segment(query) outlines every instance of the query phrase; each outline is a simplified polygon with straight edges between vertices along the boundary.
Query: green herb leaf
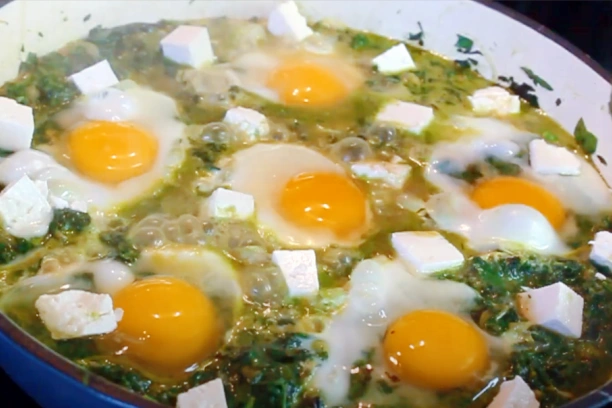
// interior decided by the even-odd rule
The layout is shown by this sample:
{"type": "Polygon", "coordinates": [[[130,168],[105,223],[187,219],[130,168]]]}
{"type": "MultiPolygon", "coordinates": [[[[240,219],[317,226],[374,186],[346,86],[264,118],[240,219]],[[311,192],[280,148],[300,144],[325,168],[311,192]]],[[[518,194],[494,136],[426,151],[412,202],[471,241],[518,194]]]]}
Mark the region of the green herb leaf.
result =
{"type": "Polygon", "coordinates": [[[505,175],[510,175],[514,176],[521,173],[521,168],[518,164],[504,161],[495,157],[488,157],[485,161],[496,169],[500,174],[505,175]]]}
{"type": "Polygon", "coordinates": [[[559,141],[558,140],[558,136],[553,133],[549,131],[544,131],[543,134],[543,138],[548,141],[553,142],[559,141]]]}
{"type": "Polygon", "coordinates": [[[596,151],[598,140],[596,136],[587,129],[583,119],[581,118],[576,125],[574,132],[575,139],[582,149],[586,154],[592,154],[596,151]]]}
{"type": "Polygon", "coordinates": [[[457,36],[458,38],[456,43],[455,46],[456,47],[458,52],[465,54],[477,54],[482,55],[482,53],[481,52],[477,50],[473,50],[474,43],[473,40],[467,37],[466,37],[459,34],[457,36]]]}
{"type": "Polygon", "coordinates": [[[424,37],[424,33],[423,28],[420,22],[417,22],[420,31],[416,33],[409,33],[408,38],[411,41],[417,41],[420,46],[424,46],[424,40],[423,42],[424,37]]]}
{"type": "Polygon", "coordinates": [[[533,82],[536,85],[538,85],[550,91],[554,91],[551,85],[539,76],[535,74],[532,70],[526,67],[520,67],[533,82]]]}
{"type": "Polygon", "coordinates": [[[464,53],[470,53],[474,44],[473,40],[467,37],[458,34],[457,37],[458,37],[457,41],[455,45],[457,47],[458,51],[464,53]]]}

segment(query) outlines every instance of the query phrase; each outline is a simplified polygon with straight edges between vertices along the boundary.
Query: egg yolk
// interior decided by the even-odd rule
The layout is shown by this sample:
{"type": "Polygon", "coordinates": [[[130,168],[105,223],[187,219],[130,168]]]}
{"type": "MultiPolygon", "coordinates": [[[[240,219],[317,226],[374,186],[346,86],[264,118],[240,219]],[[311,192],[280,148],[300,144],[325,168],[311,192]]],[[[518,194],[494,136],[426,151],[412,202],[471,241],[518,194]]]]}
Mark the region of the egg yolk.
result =
{"type": "Polygon", "coordinates": [[[524,179],[513,177],[498,177],[483,182],[477,185],[472,192],[471,198],[483,209],[487,209],[507,204],[522,204],[531,207],[539,212],[546,217],[550,224],[556,229],[560,228],[563,224],[566,216],[564,208],[560,200],[548,191],[537,184],[524,179]]]}
{"type": "Polygon", "coordinates": [[[288,105],[315,106],[325,106],[332,105],[341,101],[346,97],[349,92],[348,86],[338,75],[329,68],[307,60],[289,60],[284,63],[273,72],[268,79],[267,86],[271,88],[277,92],[281,101],[288,105]]]}
{"type": "Polygon", "coordinates": [[[385,336],[383,346],[388,365],[393,373],[406,382],[420,387],[437,390],[446,390],[465,385],[487,366],[489,361],[486,342],[482,334],[469,323],[456,316],[446,312],[431,310],[419,310],[405,315],[396,321],[389,327],[385,336]]]}
{"type": "Polygon", "coordinates": [[[158,146],[157,139],[141,129],[131,124],[100,121],[94,121],[81,126],[70,133],[68,139],[71,160],[76,169],[84,175],[96,181],[107,183],[118,183],[142,174],[149,170],[154,163],[157,154],[158,146]]]}
{"type": "Polygon", "coordinates": [[[131,358],[165,374],[181,372],[215,352],[221,338],[221,331],[214,305],[199,289],[183,280],[172,277],[155,277],[134,282],[116,293],[113,299],[115,307],[123,310],[123,317],[118,323],[117,329],[103,340],[105,347],[111,351],[131,358]]]}
{"type": "Polygon", "coordinates": [[[342,174],[332,173],[302,173],[290,179],[283,189],[280,199],[280,210],[284,217],[295,224],[305,227],[325,228],[330,230],[340,237],[348,235],[357,231],[363,226],[366,220],[366,198],[360,189],[348,178],[342,174]]]}

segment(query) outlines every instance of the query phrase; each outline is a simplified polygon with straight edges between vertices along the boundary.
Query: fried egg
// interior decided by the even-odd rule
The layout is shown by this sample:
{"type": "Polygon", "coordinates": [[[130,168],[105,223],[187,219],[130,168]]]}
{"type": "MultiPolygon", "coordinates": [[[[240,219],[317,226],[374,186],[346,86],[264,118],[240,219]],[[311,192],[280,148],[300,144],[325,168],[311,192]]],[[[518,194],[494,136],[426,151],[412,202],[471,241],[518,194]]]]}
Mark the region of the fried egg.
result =
{"type": "Polygon", "coordinates": [[[363,83],[363,77],[359,70],[348,60],[338,56],[302,51],[286,51],[262,50],[243,55],[231,63],[232,71],[237,79],[235,84],[248,91],[277,103],[294,106],[323,107],[332,106],[342,102],[363,83]]]}
{"type": "Polygon", "coordinates": [[[573,214],[597,215],[602,213],[612,206],[612,195],[597,171],[581,157],[583,172],[578,176],[545,176],[537,174],[530,168],[526,154],[529,141],[537,137],[496,119],[478,118],[456,118],[457,127],[465,133],[458,141],[439,143],[434,149],[425,173],[426,179],[437,187],[441,192],[430,197],[425,206],[429,215],[441,229],[454,232],[466,237],[470,246],[479,251],[487,251],[496,249],[513,250],[528,249],[539,253],[561,255],[569,250],[561,238],[563,228],[573,221],[573,214]],[[473,186],[449,175],[464,171],[472,163],[482,163],[492,157],[520,166],[521,174],[514,176],[497,176],[478,181],[473,186]]]}
{"type": "Polygon", "coordinates": [[[153,91],[135,86],[125,90],[111,88],[96,95],[80,99],[58,117],[58,121],[64,126],[64,133],[58,142],[40,148],[46,152],[31,150],[17,152],[0,163],[0,181],[6,184],[26,174],[35,181],[47,181],[50,194],[69,202],[81,200],[97,210],[108,211],[152,191],[161,182],[171,176],[184,158],[185,142],[184,137],[185,125],[177,120],[177,108],[173,99],[153,91]]]}
{"type": "Polygon", "coordinates": [[[228,181],[232,189],[254,196],[258,223],[266,233],[272,234],[287,246],[304,247],[323,247],[333,244],[344,246],[353,246],[361,242],[362,237],[369,227],[371,214],[366,195],[341,165],[314,150],[299,145],[283,144],[259,144],[234,154],[228,181]]]}
{"type": "Polygon", "coordinates": [[[113,296],[114,307],[122,310],[123,314],[116,330],[99,341],[100,345],[109,352],[126,357],[143,365],[153,371],[166,374],[180,374],[212,354],[218,348],[222,335],[221,324],[213,302],[196,286],[179,278],[168,276],[155,276],[136,281],[125,287],[113,296]]]}
{"type": "Polygon", "coordinates": [[[435,407],[435,392],[465,385],[487,374],[493,366],[493,360],[507,351],[507,344],[482,332],[472,321],[468,313],[475,305],[478,294],[466,284],[413,275],[408,272],[400,262],[381,257],[360,261],[350,276],[350,288],[345,308],[334,317],[320,336],[328,344],[328,359],[316,370],[314,379],[316,387],[321,390],[325,403],[334,406],[347,404],[352,366],[367,353],[372,353],[371,372],[373,379],[398,378],[396,392],[393,396],[382,395],[373,387],[367,390],[360,402],[377,404],[394,403],[388,399],[402,397],[415,401],[428,401],[435,407]]]}

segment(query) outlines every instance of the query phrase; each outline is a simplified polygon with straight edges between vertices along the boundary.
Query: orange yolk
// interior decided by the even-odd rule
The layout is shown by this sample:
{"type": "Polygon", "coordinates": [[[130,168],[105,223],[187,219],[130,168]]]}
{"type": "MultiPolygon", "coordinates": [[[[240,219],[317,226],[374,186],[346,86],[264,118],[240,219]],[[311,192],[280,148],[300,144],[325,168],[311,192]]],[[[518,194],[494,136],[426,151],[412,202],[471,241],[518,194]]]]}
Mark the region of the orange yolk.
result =
{"type": "Polygon", "coordinates": [[[280,198],[280,211],[286,219],[297,225],[305,227],[325,228],[334,232],[336,236],[342,237],[360,230],[366,220],[366,199],[363,193],[352,181],[342,174],[332,173],[302,173],[292,178],[285,186],[280,198]]]}
{"type": "Polygon", "coordinates": [[[447,312],[431,310],[419,310],[405,315],[392,324],[385,335],[383,347],[388,364],[393,373],[406,382],[421,387],[436,390],[447,390],[467,384],[488,366],[489,359],[486,342],[483,336],[474,326],[458,317],[447,312]]]}
{"type": "Polygon", "coordinates": [[[96,181],[107,183],[118,183],[142,174],[149,170],[154,163],[157,154],[158,146],[157,139],[151,136],[146,132],[131,124],[99,121],[94,121],[81,126],[70,133],[68,140],[71,159],[76,169],[84,175],[96,181]]]}
{"type": "Polygon", "coordinates": [[[531,207],[539,212],[546,217],[550,224],[556,229],[560,228],[563,224],[566,216],[564,208],[560,200],[548,191],[537,184],[524,179],[512,177],[500,177],[481,182],[473,190],[471,198],[483,209],[487,209],[507,204],[522,204],[531,207]]]}
{"type": "Polygon", "coordinates": [[[268,79],[267,86],[271,88],[277,92],[281,101],[288,105],[313,106],[327,106],[335,104],[345,99],[349,92],[349,88],[339,75],[328,67],[307,60],[297,59],[291,59],[282,64],[279,68],[274,71],[268,79]]]}
{"type": "Polygon", "coordinates": [[[210,355],[216,350],[221,338],[221,330],[214,305],[199,289],[183,280],[171,277],[153,277],[135,282],[119,291],[113,298],[114,306],[123,310],[123,317],[118,323],[118,329],[103,339],[103,347],[118,354],[122,354],[153,369],[164,373],[173,372],[179,373],[210,355]]]}

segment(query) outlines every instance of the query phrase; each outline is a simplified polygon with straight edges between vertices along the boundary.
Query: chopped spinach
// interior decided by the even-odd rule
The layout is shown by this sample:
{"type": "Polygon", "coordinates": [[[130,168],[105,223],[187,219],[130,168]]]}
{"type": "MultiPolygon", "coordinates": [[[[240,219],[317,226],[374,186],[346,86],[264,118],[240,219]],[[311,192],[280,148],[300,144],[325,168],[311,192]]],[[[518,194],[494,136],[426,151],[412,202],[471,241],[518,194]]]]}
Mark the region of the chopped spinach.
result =
{"type": "Polygon", "coordinates": [[[138,258],[140,254],[136,247],[131,242],[127,237],[125,230],[116,230],[114,231],[110,231],[102,232],[99,237],[101,241],[111,249],[111,255],[115,258],[123,262],[130,264],[135,262],[138,258]]]}
{"type": "Polygon", "coordinates": [[[457,51],[463,54],[476,54],[483,55],[479,50],[473,50],[474,43],[473,40],[465,36],[458,34],[457,36],[457,40],[455,44],[457,51]]]}
{"type": "Polygon", "coordinates": [[[91,216],[87,213],[65,208],[67,209],[58,209],[54,210],[54,216],[49,228],[50,233],[57,237],[61,236],[64,237],[74,235],[83,232],[91,224],[91,216]]]}
{"type": "Polygon", "coordinates": [[[374,354],[374,350],[370,350],[365,354],[363,358],[354,363],[351,369],[350,386],[348,396],[349,400],[353,401],[357,401],[366,394],[372,378],[372,374],[373,366],[371,365],[374,354]]]}
{"type": "Polygon", "coordinates": [[[577,123],[574,132],[575,139],[578,144],[586,154],[592,154],[596,151],[598,140],[596,136],[587,129],[583,119],[581,118],[577,123]]]}
{"type": "Polygon", "coordinates": [[[206,170],[219,170],[216,164],[221,156],[226,150],[226,146],[220,143],[208,142],[200,146],[196,146],[191,149],[191,154],[199,159],[203,165],[206,170]]]}
{"type": "Polygon", "coordinates": [[[514,93],[522,98],[530,104],[533,108],[539,109],[539,103],[538,98],[535,94],[535,89],[531,85],[524,83],[520,84],[516,82],[513,77],[499,76],[499,80],[505,83],[514,93]]]}

